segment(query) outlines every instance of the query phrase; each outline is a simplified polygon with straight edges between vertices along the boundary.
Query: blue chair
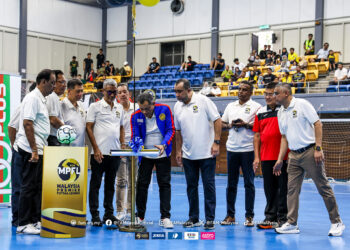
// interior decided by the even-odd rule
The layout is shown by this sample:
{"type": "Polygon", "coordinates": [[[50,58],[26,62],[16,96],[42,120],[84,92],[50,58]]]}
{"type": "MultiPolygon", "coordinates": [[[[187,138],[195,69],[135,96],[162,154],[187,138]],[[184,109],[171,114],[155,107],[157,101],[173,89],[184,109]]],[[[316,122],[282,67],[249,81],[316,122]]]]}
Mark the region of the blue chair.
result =
{"type": "Polygon", "coordinates": [[[153,87],[153,81],[147,81],[149,82],[145,82],[144,89],[152,89],[153,87]]]}
{"type": "Polygon", "coordinates": [[[160,74],[159,77],[160,80],[165,80],[166,78],[166,74],[160,74]]]}
{"type": "Polygon", "coordinates": [[[210,68],[210,64],[202,64],[201,69],[202,70],[209,70],[210,68]]]}
{"type": "Polygon", "coordinates": [[[180,69],[177,68],[172,68],[170,72],[173,73],[179,72],[177,71],[180,69]]]}
{"type": "Polygon", "coordinates": [[[153,74],[152,76],[152,80],[158,80],[160,75],[156,73],[157,74],[153,74]]]}
{"type": "Polygon", "coordinates": [[[204,72],[202,71],[196,71],[196,77],[204,77],[204,72]]]}
{"type": "Polygon", "coordinates": [[[169,74],[166,75],[166,79],[174,79],[175,77],[173,73],[169,74]]]}
{"type": "Polygon", "coordinates": [[[213,78],[214,76],[214,70],[206,70],[208,71],[204,71],[204,78],[213,78]]]}
{"type": "Polygon", "coordinates": [[[340,85],[339,88],[339,92],[347,92],[348,90],[348,85],[340,85]]]}
{"type": "Polygon", "coordinates": [[[149,81],[147,80],[152,80],[153,76],[152,78],[152,75],[147,75],[145,79],[145,80],[149,81]]]}
{"type": "Polygon", "coordinates": [[[196,73],[194,72],[190,72],[188,74],[190,79],[191,78],[195,78],[196,77],[196,73]]]}
{"type": "Polygon", "coordinates": [[[160,80],[155,80],[157,81],[153,81],[153,88],[156,89],[162,88],[162,85],[160,80]]]}
{"type": "Polygon", "coordinates": [[[327,86],[326,92],[337,92],[338,86],[329,86],[328,88],[327,86]]]}
{"type": "Polygon", "coordinates": [[[203,79],[202,77],[197,77],[199,78],[192,78],[192,85],[197,87],[202,85],[203,79]]]}
{"type": "Polygon", "coordinates": [[[194,71],[200,71],[202,67],[202,64],[198,64],[194,66],[194,71]]]}

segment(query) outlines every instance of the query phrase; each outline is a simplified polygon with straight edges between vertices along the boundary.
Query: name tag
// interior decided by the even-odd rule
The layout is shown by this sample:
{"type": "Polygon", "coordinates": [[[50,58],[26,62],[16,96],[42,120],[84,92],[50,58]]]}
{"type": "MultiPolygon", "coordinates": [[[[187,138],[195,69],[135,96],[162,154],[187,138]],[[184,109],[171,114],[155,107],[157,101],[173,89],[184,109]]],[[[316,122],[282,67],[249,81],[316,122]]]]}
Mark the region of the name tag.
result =
{"type": "Polygon", "coordinates": [[[143,119],[137,119],[138,124],[139,123],[143,123],[143,119]]]}

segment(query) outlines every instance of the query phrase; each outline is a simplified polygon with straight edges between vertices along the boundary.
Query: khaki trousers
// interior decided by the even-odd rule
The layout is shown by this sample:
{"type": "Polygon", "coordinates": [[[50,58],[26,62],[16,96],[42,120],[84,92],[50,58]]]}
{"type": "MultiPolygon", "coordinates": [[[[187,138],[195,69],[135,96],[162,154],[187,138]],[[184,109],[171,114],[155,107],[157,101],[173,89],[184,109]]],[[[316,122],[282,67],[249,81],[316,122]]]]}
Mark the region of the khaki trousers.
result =
{"type": "Polygon", "coordinates": [[[333,191],[329,184],[325,174],[325,168],[323,163],[317,165],[314,158],[314,149],[312,146],[311,148],[302,153],[289,152],[289,155],[287,173],[288,171],[288,190],[287,199],[288,213],[287,217],[290,224],[296,224],[298,219],[299,200],[299,196],[301,189],[305,173],[305,170],[314,182],[320,195],[321,195],[323,199],[328,212],[331,223],[336,223],[341,222],[336,201],[333,191]]]}

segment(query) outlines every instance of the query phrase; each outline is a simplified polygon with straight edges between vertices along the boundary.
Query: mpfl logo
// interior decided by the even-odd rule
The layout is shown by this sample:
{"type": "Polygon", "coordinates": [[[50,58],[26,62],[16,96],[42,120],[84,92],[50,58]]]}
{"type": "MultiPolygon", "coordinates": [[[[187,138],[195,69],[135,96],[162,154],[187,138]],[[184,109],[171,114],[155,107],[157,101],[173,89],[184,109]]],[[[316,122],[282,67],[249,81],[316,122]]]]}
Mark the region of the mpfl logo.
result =
{"type": "Polygon", "coordinates": [[[80,164],[74,159],[73,159],[69,158],[71,159],[66,159],[61,162],[58,166],[58,167],[57,171],[59,176],[61,179],[62,180],[66,182],[74,182],[79,178],[80,174],[80,164]]]}
{"type": "Polygon", "coordinates": [[[201,232],[201,240],[215,240],[215,232],[201,232]]]}

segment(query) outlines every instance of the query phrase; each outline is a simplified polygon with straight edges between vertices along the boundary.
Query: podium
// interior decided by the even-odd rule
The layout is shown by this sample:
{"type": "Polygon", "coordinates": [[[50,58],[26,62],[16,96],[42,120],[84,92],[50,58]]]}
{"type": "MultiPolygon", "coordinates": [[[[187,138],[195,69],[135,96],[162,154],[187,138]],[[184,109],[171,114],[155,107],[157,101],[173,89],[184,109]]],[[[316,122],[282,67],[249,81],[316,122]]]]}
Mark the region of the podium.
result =
{"type": "Polygon", "coordinates": [[[131,155],[131,183],[128,184],[132,186],[131,199],[131,223],[128,225],[120,225],[119,227],[119,231],[124,232],[144,232],[146,231],[146,227],[142,225],[138,224],[135,223],[135,187],[136,161],[136,157],[143,156],[155,157],[159,155],[159,150],[155,149],[143,149],[137,152],[135,152],[131,149],[127,149],[125,150],[111,150],[110,155],[113,156],[121,156],[130,157],[131,155]]]}
{"type": "Polygon", "coordinates": [[[41,236],[49,238],[69,238],[84,237],[86,232],[86,209],[87,189],[88,147],[62,147],[50,146],[44,147],[43,162],[42,200],[41,225],[41,236]]]}

